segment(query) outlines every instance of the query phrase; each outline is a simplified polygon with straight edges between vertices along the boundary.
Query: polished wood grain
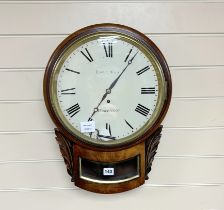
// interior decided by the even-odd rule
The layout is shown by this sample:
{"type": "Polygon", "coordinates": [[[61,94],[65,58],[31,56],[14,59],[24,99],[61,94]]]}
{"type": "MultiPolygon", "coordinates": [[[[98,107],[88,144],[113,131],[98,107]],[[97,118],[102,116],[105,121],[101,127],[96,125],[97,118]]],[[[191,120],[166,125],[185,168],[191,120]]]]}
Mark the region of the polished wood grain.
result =
{"type": "MultiPolygon", "coordinates": [[[[126,191],[138,187],[143,184],[145,179],[149,179],[148,174],[151,170],[153,160],[156,153],[161,136],[162,126],[160,126],[146,141],[131,147],[123,149],[116,151],[110,151],[94,150],[83,147],[73,143],[57,129],[55,129],[56,139],[59,145],[60,150],[66,166],[68,174],[72,177],[71,181],[75,183],[75,185],[86,190],[94,192],[107,194],[110,193],[117,193],[126,191]],[[137,159],[138,163],[137,164],[138,176],[133,179],[123,181],[118,178],[119,183],[106,183],[83,179],[81,175],[82,166],[81,165],[80,159],[85,159],[89,161],[93,161],[98,162],[98,167],[104,163],[109,164],[113,163],[117,163],[129,160],[134,157],[138,157],[137,159]]],[[[121,170],[124,175],[129,168],[126,169],[122,168],[121,170]]]]}

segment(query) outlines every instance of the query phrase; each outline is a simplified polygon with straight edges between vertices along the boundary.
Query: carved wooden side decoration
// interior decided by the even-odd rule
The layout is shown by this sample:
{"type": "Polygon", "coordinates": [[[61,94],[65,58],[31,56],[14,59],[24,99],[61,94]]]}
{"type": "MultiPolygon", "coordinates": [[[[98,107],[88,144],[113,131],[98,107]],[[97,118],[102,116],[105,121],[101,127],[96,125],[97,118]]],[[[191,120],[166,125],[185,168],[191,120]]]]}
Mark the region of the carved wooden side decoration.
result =
{"type": "Polygon", "coordinates": [[[161,133],[163,126],[159,126],[156,131],[150,136],[148,140],[146,140],[145,145],[145,179],[148,179],[148,174],[151,170],[152,163],[154,159],[154,157],[157,151],[158,146],[160,141],[161,135],[161,133]]]}
{"type": "Polygon", "coordinates": [[[70,141],[57,129],[55,129],[56,139],[59,145],[61,153],[63,157],[64,161],[66,165],[68,174],[72,177],[72,183],[74,180],[74,170],[73,153],[73,145],[74,143],[70,141]]]}

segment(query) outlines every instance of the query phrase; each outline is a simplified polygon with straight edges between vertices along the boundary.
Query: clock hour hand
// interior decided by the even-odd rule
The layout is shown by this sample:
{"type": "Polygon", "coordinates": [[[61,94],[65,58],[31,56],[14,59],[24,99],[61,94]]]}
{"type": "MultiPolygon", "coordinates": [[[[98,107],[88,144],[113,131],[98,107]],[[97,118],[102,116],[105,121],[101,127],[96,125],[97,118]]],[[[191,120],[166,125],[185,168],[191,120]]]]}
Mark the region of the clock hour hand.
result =
{"type": "Polygon", "coordinates": [[[108,93],[107,92],[105,93],[104,94],[101,100],[97,106],[98,107],[95,107],[93,112],[89,118],[88,122],[90,119],[91,121],[91,119],[94,115],[95,113],[99,111],[98,108],[100,105],[105,99],[108,93]]]}

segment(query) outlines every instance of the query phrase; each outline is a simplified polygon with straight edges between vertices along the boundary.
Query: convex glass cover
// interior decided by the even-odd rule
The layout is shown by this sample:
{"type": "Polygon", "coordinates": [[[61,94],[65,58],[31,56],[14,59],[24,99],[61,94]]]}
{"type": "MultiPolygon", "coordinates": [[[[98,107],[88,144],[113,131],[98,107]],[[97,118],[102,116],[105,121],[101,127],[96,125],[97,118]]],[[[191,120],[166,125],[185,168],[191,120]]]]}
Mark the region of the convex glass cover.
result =
{"type": "Polygon", "coordinates": [[[64,128],[70,133],[74,135],[84,142],[97,145],[109,146],[126,144],[134,141],[141,136],[155,124],[161,114],[166,96],[166,83],[163,70],[160,62],[155,53],[154,49],[147,46],[147,44],[128,33],[124,31],[114,31],[113,28],[105,30],[91,31],[81,36],[77,36],[64,47],[57,56],[55,63],[53,64],[50,79],[50,102],[53,108],[55,114],[64,128]]]}

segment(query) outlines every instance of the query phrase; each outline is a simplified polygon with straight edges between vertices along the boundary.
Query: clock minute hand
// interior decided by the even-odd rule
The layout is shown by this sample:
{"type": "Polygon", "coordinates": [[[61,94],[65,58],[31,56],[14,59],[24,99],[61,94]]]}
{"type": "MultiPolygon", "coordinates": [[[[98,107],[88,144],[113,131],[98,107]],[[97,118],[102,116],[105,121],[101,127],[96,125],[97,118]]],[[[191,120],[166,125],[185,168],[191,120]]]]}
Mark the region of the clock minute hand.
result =
{"type": "Polygon", "coordinates": [[[110,93],[110,92],[112,89],[116,84],[121,76],[125,71],[130,64],[131,64],[138,52],[136,52],[134,56],[129,60],[127,65],[126,66],[117,78],[112,82],[110,86],[106,91],[106,92],[110,93]]]}
{"type": "Polygon", "coordinates": [[[127,68],[132,62],[136,56],[138,52],[136,52],[134,56],[129,60],[127,65],[126,66],[122,71],[118,77],[112,82],[108,89],[106,89],[106,91],[103,96],[101,100],[97,106],[98,107],[95,107],[93,112],[89,119],[90,119],[94,116],[97,111],[98,113],[98,108],[103,101],[104,101],[108,94],[110,94],[113,87],[114,87],[121,76],[127,68]]]}

